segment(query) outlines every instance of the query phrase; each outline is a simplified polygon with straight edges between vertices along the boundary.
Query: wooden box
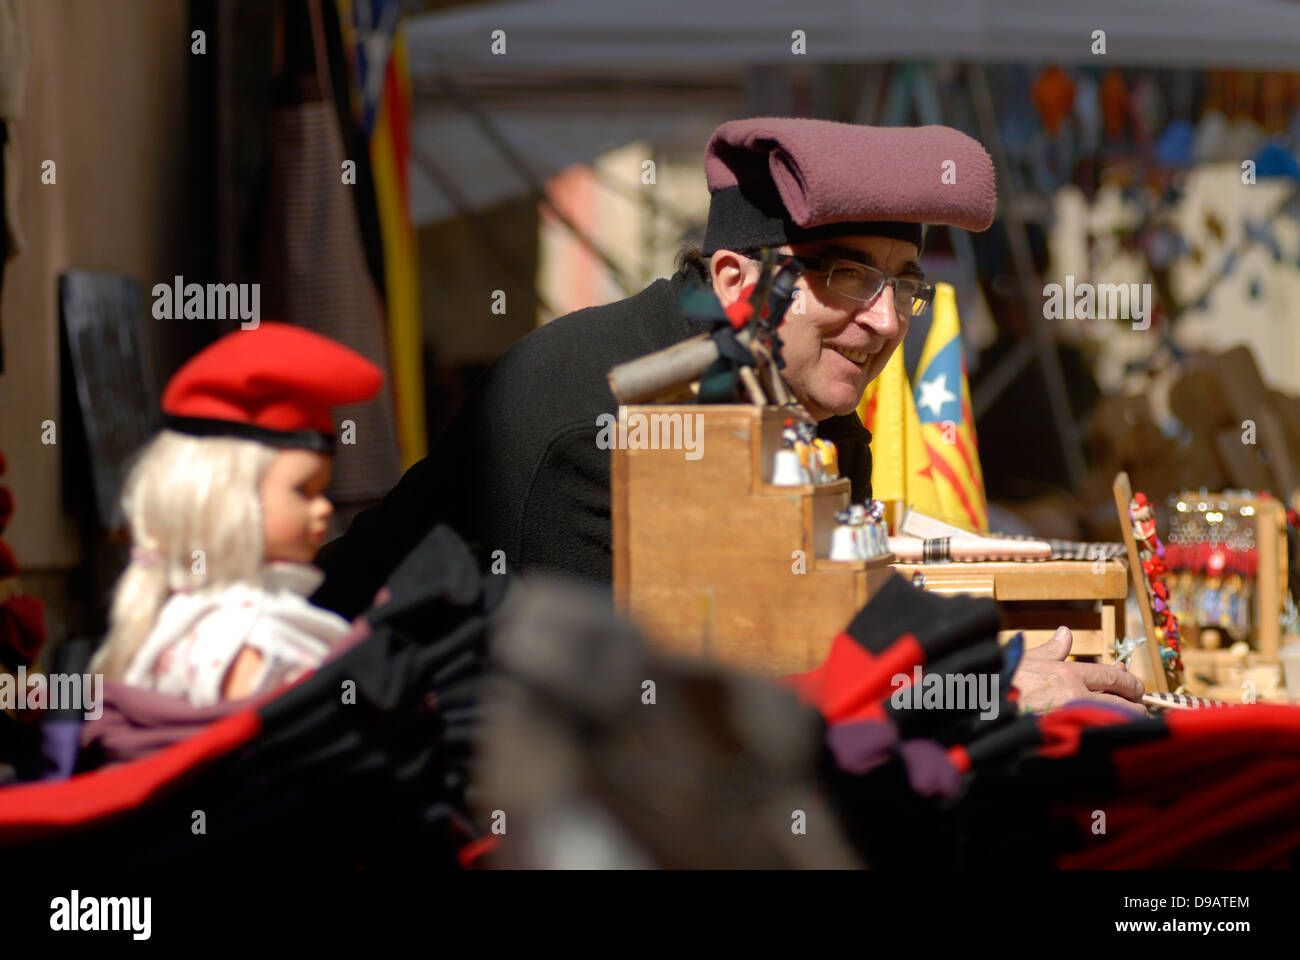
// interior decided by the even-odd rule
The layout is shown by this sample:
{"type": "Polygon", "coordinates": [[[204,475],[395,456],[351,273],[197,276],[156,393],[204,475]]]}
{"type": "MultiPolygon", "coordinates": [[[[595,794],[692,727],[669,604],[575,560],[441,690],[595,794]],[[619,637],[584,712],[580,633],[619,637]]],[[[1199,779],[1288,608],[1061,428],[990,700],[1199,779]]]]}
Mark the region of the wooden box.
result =
{"type": "Polygon", "coordinates": [[[786,410],[745,405],[647,405],[620,407],[620,441],[612,451],[613,574],[616,603],[643,628],[656,646],[675,653],[700,656],[772,676],[811,669],[822,662],[832,642],[890,573],[891,554],[869,561],[833,561],[828,558],[835,513],[849,504],[850,481],[780,488],[769,483],[786,410]],[[694,460],[682,449],[630,449],[648,439],[662,439],[666,429],[653,429],[641,440],[634,439],[633,428],[656,417],[697,417],[691,437],[701,442],[694,460]]]}
{"type": "Polygon", "coordinates": [[[1000,602],[1005,628],[999,635],[1002,640],[1023,631],[1027,650],[1049,641],[1058,626],[1069,626],[1073,634],[1072,657],[1112,662],[1116,636],[1124,633],[1124,605],[1130,583],[1127,565],[1118,560],[1092,561],[1055,560],[1033,562],[985,561],[895,565],[895,569],[910,580],[918,571],[924,578],[925,590],[945,594],[967,594],[994,598],[1000,602]]]}

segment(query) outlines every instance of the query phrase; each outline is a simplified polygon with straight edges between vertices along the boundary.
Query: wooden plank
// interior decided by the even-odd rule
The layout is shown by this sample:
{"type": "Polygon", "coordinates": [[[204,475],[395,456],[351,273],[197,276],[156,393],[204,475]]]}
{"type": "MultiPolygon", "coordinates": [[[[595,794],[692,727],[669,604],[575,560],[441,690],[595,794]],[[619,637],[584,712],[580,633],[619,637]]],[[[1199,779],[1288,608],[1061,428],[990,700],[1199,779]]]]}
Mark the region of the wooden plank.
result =
{"type": "MultiPolygon", "coordinates": [[[[613,584],[615,604],[620,609],[626,611],[630,584],[628,523],[628,493],[627,460],[624,451],[611,448],[611,515],[613,566],[613,584]]],[[[620,431],[625,421],[624,408],[619,408],[620,431]]]]}
{"type": "Polygon", "coordinates": [[[1123,631],[1124,611],[1122,606],[1117,600],[1103,600],[1100,604],[1101,626],[1100,628],[1104,647],[1102,654],[1103,659],[1107,662],[1115,661],[1116,641],[1123,631]]]}
{"type": "MultiPolygon", "coordinates": [[[[1071,658],[1085,657],[1090,658],[1105,659],[1107,651],[1105,638],[1100,630],[1079,629],[1071,628],[1072,635],[1071,658]]],[[[1025,639],[1025,650],[1032,649],[1050,641],[1054,635],[1056,628],[1042,629],[1008,629],[1000,631],[998,635],[999,642],[1005,643],[1018,633],[1023,634],[1025,639]]]]}
{"type": "Polygon", "coordinates": [[[1127,597],[1128,571],[1124,563],[1108,559],[1100,571],[1094,572],[1095,561],[1054,560],[1029,562],[987,561],[894,565],[899,573],[910,579],[914,572],[919,571],[926,577],[927,585],[939,585],[953,579],[964,580],[972,577],[990,575],[994,578],[996,599],[1009,601],[1111,599],[1127,597]]]}
{"type": "Polygon", "coordinates": [[[1283,610],[1283,592],[1286,582],[1285,509],[1278,500],[1256,501],[1255,527],[1259,561],[1255,586],[1255,633],[1260,656],[1270,662],[1277,662],[1280,645],[1280,617],[1283,610]]]}
{"type": "Polygon", "coordinates": [[[1129,560],[1129,569],[1141,612],[1147,641],[1144,647],[1147,651],[1147,665],[1151,675],[1150,679],[1158,691],[1168,692],[1168,683],[1161,656],[1160,645],[1155,635],[1153,611],[1141,564],[1129,509],[1133,494],[1128,474],[1122,470],[1114,479],[1113,490],[1129,560]]]}
{"type": "Polygon", "coordinates": [[[995,581],[992,574],[981,574],[975,573],[965,577],[947,577],[933,582],[927,578],[924,587],[925,591],[945,596],[965,595],[995,599],[995,581]]]}

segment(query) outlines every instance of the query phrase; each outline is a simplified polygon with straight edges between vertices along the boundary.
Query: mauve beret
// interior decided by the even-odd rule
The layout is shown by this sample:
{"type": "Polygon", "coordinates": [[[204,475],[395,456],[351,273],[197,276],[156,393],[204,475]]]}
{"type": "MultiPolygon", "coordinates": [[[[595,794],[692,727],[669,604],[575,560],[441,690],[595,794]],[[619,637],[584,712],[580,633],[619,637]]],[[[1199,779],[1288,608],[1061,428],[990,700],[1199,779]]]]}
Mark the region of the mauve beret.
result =
{"type": "MultiPolygon", "coordinates": [[[[734,214],[737,203],[753,206],[770,220],[777,202],[783,210],[777,211],[791,226],[790,235],[815,235],[819,228],[873,222],[950,225],[977,232],[989,228],[995,216],[996,194],[994,167],[988,154],[977,141],[955,129],[937,125],[918,127],[875,127],[804,118],[756,118],[726,122],[714,131],[705,153],[706,180],[716,206],[734,214]]],[[[710,233],[716,237],[725,228],[710,215],[710,233]]],[[[759,221],[750,216],[752,232],[759,221]]]]}

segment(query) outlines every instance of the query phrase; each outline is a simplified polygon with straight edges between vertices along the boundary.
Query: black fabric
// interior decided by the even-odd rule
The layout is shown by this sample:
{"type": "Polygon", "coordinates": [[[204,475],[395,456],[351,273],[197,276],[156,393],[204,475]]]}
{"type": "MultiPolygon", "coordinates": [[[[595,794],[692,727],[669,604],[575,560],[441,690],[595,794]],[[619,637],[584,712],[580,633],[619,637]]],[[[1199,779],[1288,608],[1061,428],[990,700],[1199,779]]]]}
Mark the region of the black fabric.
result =
{"type": "Polygon", "coordinates": [[[973,638],[995,636],[1002,624],[999,605],[994,600],[961,595],[951,597],[916,589],[901,576],[893,574],[884,582],[865,607],[856,614],[845,631],[858,643],[875,656],[880,656],[904,634],[913,635],[925,653],[927,663],[934,663],[938,658],[969,645],[973,638]]]}
{"type": "Polygon", "coordinates": [[[922,224],[887,221],[855,221],[838,223],[804,229],[791,221],[771,180],[747,183],[718,190],[711,195],[709,215],[703,245],[703,255],[708,256],[720,249],[740,251],[846,236],[878,236],[902,240],[914,244],[921,252],[924,232],[922,224]]]}
{"type": "MultiPolygon", "coordinates": [[[[612,578],[612,535],[610,517],[610,452],[597,448],[598,415],[618,413],[605,376],[612,366],[673,345],[709,329],[683,316],[676,305],[690,274],[687,267],[670,279],[659,279],[636,295],[616,303],[577,311],[550,323],[516,342],[480,378],[428,457],[412,467],[381,503],[357,516],[346,535],[325,546],[316,560],[327,578],[312,601],[350,617],[362,609],[396,563],[437,522],[446,522],[478,549],[485,565],[504,559],[509,571],[543,568],[608,586],[612,578]]],[[[818,433],[838,446],[841,472],[851,479],[855,500],[870,496],[870,435],[854,413],[821,422],[818,433]]]]}
{"type": "Polygon", "coordinates": [[[331,867],[397,867],[422,871],[456,867],[458,850],[477,837],[465,800],[473,748],[481,719],[480,700],[488,662],[487,639],[506,597],[507,576],[480,576],[473,557],[454,532],[439,526],[404,559],[386,585],[389,594],[365,615],[370,636],[258,709],[263,726],[257,736],[200,768],[176,776],[173,789],[150,797],[123,817],[105,822],[76,822],[35,832],[0,821],[0,851],[36,844],[52,862],[108,863],[116,869],[178,865],[248,870],[250,865],[277,861],[331,867]],[[192,833],[193,811],[206,814],[206,833],[192,833]]]}
{"type": "Polygon", "coordinates": [[[251,424],[218,419],[164,415],[163,426],[168,429],[189,435],[202,437],[215,436],[254,440],[269,446],[291,449],[305,449],[328,454],[333,451],[333,439],[331,435],[309,430],[282,431],[251,424]]]}

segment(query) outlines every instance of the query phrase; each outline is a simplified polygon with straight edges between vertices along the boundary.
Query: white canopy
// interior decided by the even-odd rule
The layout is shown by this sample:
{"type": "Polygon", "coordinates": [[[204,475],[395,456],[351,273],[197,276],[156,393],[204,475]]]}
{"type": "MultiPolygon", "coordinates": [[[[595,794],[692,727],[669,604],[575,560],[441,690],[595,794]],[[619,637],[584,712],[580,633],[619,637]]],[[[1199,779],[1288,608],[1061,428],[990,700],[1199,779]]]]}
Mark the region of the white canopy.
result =
{"type": "Polygon", "coordinates": [[[450,77],[484,103],[492,125],[539,180],[632,140],[690,139],[701,151],[712,127],[745,111],[741,96],[752,67],[814,63],[965,62],[1209,68],[1300,69],[1300,4],[1281,0],[867,0],[821,0],[800,6],[785,0],[516,0],[462,7],[413,17],[407,26],[410,60],[417,91],[414,138],[417,156],[412,173],[412,216],[419,225],[493,205],[526,192],[527,184],[475,120],[447,99],[419,94],[436,90],[439,76],[450,77]],[[431,162],[459,196],[454,202],[428,173],[431,162]],[[804,30],[805,55],[791,53],[794,30],[804,30]],[[1105,30],[1105,56],[1092,54],[1095,30],[1105,30]],[[493,33],[504,30],[505,54],[493,54],[493,33]],[[655,94],[656,85],[680,87],[655,94]]]}
{"type": "Polygon", "coordinates": [[[474,71],[511,73],[547,70],[625,74],[725,73],[756,64],[791,64],[799,59],[791,50],[793,30],[805,31],[807,61],[843,63],[958,60],[979,62],[1079,64],[1207,68],[1296,69],[1300,64],[1300,5],[1286,0],[898,0],[821,0],[800,6],[785,0],[517,0],[464,7],[415,17],[408,25],[412,68],[417,77],[443,71],[454,75],[474,71]],[[1092,53],[1093,31],[1106,31],[1105,57],[1092,53]],[[506,53],[492,53],[492,33],[505,30],[506,53]]]}

